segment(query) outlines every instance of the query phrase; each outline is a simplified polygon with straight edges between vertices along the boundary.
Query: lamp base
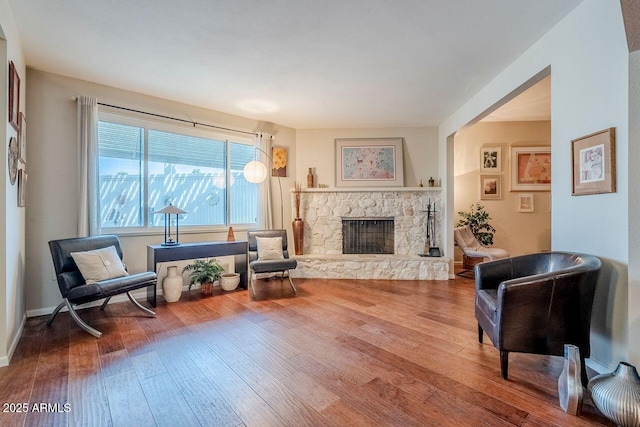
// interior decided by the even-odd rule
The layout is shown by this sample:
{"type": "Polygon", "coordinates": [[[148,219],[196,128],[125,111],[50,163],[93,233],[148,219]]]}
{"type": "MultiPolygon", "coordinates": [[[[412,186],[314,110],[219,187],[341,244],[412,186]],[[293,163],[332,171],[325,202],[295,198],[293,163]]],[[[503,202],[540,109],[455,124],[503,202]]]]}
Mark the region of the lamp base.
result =
{"type": "Polygon", "coordinates": [[[177,246],[181,244],[179,242],[171,241],[169,242],[165,242],[161,243],[161,246],[177,246]]]}

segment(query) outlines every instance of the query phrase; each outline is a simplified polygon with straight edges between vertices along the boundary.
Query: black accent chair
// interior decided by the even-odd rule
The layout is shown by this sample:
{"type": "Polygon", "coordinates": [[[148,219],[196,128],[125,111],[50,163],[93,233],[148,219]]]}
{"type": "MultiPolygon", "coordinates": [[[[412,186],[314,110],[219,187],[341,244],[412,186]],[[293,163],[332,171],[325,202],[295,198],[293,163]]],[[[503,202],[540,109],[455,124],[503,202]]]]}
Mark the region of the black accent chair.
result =
{"type": "Polygon", "coordinates": [[[249,265],[249,284],[251,288],[252,294],[255,298],[255,275],[262,273],[276,273],[281,272],[281,282],[284,277],[285,271],[292,289],[295,295],[297,291],[290,276],[289,271],[297,267],[297,260],[289,258],[287,238],[286,230],[260,230],[258,231],[247,231],[248,241],[248,255],[247,257],[249,265]],[[258,250],[256,237],[267,238],[282,237],[282,245],[283,259],[275,260],[262,260],[258,259],[258,250]]]}
{"type": "Polygon", "coordinates": [[[155,312],[143,306],[133,298],[130,292],[137,289],[157,285],[157,276],[155,272],[145,272],[101,281],[93,283],[86,283],[70,253],[73,252],[83,252],[115,246],[121,260],[123,256],[118,237],[114,235],[99,236],[74,238],[55,240],[50,241],[49,244],[58,284],[63,300],[48,318],[47,326],[51,324],[60,310],[66,305],[73,320],[84,330],[97,338],[101,337],[102,333],[85,323],[78,315],[73,306],[98,300],[105,299],[100,309],[103,310],[112,296],[126,293],[128,297],[135,306],[151,317],[155,317],[155,312]]]}
{"type": "Polygon", "coordinates": [[[590,325],[593,300],[597,281],[602,263],[599,258],[590,255],[561,252],[546,252],[485,262],[475,266],[475,315],[478,322],[478,340],[482,343],[484,330],[500,353],[501,375],[506,380],[508,376],[508,352],[515,352],[563,356],[565,343],[576,345],[580,351],[583,385],[587,383],[585,361],[590,355],[590,325]]]}

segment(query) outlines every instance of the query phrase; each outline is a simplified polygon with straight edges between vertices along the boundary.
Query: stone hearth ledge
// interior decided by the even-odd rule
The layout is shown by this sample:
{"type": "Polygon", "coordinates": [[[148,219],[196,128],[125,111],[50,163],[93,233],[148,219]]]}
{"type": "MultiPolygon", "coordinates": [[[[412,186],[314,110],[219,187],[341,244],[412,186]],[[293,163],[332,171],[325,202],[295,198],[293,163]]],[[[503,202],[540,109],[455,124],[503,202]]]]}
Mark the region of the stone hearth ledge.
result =
{"type": "Polygon", "coordinates": [[[306,255],[291,255],[299,263],[296,269],[290,271],[292,278],[359,279],[413,280],[449,280],[449,258],[443,257],[421,257],[417,255],[333,254],[310,254],[306,255]]]}

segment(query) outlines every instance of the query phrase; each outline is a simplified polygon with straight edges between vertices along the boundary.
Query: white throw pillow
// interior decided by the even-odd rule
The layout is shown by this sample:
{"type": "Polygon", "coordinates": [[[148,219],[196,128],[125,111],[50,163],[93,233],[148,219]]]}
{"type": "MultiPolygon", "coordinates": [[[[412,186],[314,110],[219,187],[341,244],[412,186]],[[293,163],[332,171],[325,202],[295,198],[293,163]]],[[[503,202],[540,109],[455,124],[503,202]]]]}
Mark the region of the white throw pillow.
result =
{"type": "Polygon", "coordinates": [[[257,246],[258,254],[258,260],[280,260],[284,259],[282,247],[282,237],[264,238],[260,237],[256,237],[257,246]]]}
{"type": "Polygon", "coordinates": [[[114,245],[106,248],[83,252],[73,252],[70,254],[74,260],[81,274],[87,283],[94,283],[108,279],[126,276],[128,275],[114,245]]]}

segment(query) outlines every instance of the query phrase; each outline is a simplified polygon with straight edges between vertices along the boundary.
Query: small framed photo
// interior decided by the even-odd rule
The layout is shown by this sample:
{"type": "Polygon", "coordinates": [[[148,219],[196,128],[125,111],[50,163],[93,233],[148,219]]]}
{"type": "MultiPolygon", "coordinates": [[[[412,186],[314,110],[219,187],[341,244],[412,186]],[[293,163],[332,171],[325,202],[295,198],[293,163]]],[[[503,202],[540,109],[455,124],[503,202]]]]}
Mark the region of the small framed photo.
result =
{"type": "Polygon", "coordinates": [[[501,147],[481,147],[481,154],[480,158],[481,162],[480,172],[484,172],[497,173],[501,172],[501,147]]]}
{"type": "Polygon", "coordinates": [[[551,148],[547,146],[545,147],[511,147],[511,191],[551,191],[551,148]]]}
{"type": "Polygon", "coordinates": [[[517,212],[529,213],[534,212],[534,193],[522,193],[517,195],[517,212]]]}
{"type": "Polygon", "coordinates": [[[572,195],[584,195],[616,192],[615,132],[615,128],[610,128],[576,139],[572,141],[572,168],[573,172],[572,195]]]}
{"type": "Polygon", "coordinates": [[[9,92],[8,103],[9,101],[8,110],[8,121],[17,132],[19,129],[19,124],[18,119],[20,95],[20,80],[14,63],[11,61],[9,65],[9,92]]]}
{"type": "Polygon", "coordinates": [[[481,200],[497,200],[501,199],[501,175],[480,175],[480,182],[481,200]]]}
{"type": "Polygon", "coordinates": [[[18,199],[17,203],[18,207],[26,207],[26,201],[27,179],[27,172],[23,169],[18,170],[18,199]]]}
{"type": "Polygon", "coordinates": [[[19,114],[19,120],[18,143],[18,156],[21,163],[26,163],[26,120],[24,115],[21,111],[19,114]]]}
{"type": "Polygon", "coordinates": [[[280,147],[274,146],[272,149],[272,158],[273,160],[271,177],[287,177],[288,150],[284,147],[280,147]]]}

